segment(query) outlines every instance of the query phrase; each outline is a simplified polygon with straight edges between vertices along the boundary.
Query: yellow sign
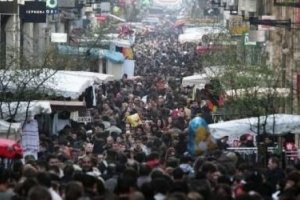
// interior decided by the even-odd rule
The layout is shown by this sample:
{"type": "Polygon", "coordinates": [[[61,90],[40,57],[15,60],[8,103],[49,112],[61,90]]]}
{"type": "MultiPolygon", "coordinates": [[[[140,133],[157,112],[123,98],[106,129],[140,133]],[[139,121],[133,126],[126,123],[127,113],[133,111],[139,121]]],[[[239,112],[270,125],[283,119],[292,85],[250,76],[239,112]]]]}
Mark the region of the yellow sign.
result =
{"type": "Polygon", "coordinates": [[[229,20],[228,28],[230,33],[232,34],[230,35],[241,35],[248,32],[249,30],[249,24],[248,26],[247,22],[243,21],[243,20],[242,16],[231,16],[231,18],[229,20]]]}

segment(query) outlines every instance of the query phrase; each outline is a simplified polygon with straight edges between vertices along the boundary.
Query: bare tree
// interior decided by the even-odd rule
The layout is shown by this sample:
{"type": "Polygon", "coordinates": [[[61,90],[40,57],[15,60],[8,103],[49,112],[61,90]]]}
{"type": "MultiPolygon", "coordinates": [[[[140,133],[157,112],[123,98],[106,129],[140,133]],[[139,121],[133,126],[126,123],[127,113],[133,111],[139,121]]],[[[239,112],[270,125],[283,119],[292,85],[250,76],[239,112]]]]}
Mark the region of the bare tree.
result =
{"type": "MultiPolygon", "coordinates": [[[[55,48],[49,48],[43,53],[39,53],[39,59],[37,60],[35,56],[23,56],[22,54],[17,58],[15,58],[8,63],[2,63],[0,70],[0,119],[7,121],[11,123],[18,121],[17,117],[20,112],[25,109],[25,115],[22,119],[22,121],[27,119],[29,115],[30,106],[32,106],[32,101],[37,100],[45,100],[51,98],[50,93],[55,95],[55,91],[48,91],[52,90],[45,86],[51,82],[55,82],[51,78],[56,74],[58,70],[67,68],[72,66],[73,58],[58,54],[55,48]]],[[[11,130],[10,132],[10,127],[5,137],[9,137],[11,130]]],[[[20,49],[11,49],[15,51],[20,51],[20,49]]],[[[0,60],[4,60],[2,57],[0,60]]]]}

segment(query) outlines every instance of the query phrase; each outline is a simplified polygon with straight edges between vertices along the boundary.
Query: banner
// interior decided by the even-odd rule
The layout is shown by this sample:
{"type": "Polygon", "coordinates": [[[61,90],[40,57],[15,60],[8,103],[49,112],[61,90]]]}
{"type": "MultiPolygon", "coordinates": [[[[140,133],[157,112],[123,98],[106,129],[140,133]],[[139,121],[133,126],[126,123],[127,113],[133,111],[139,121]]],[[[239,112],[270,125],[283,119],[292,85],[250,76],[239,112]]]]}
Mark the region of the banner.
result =
{"type": "Polygon", "coordinates": [[[135,60],[125,60],[123,64],[123,74],[125,74],[125,73],[129,76],[127,77],[132,77],[134,76],[135,64],[135,60]]]}
{"type": "Polygon", "coordinates": [[[26,1],[24,6],[21,6],[20,9],[20,15],[23,22],[36,23],[46,23],[46,3],[44,2],[40,2],[26,1]]]}

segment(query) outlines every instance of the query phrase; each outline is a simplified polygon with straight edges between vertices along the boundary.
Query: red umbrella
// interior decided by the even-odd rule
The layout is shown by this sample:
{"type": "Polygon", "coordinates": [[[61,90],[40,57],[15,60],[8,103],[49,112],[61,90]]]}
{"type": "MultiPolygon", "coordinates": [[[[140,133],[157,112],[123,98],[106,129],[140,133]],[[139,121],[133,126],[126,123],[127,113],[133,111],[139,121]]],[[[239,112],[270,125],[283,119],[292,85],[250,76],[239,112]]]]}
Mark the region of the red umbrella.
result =
{"type": "Polygon", "coordinates": [[[5,158],[13,159],[16,158],[22,158],[23,156],[23,150],[21,146],[18,142],[14,141],[15,140],[3,139],[1,137],[0,142],[0,157],[5,158]]]}

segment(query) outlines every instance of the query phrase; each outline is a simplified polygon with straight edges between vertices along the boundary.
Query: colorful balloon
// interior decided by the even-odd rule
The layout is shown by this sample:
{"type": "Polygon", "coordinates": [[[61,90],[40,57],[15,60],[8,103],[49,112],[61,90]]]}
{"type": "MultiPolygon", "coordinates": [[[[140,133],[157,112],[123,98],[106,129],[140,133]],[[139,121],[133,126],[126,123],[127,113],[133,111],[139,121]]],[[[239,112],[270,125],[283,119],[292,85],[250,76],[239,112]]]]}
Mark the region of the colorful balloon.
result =
{"type": "Polygon", "coordinates": [[[134,128],[141,124],[142,124],[142,122],[138,114],[138,113],[131,115],[127,117],[127,120],[128,122],[131,126],[132,127],[134,128]]]}
{"type": "Polygon", "coordinates": [[[208,151],[216,148],[217,146],[216,142],[214,139],[210,134],[208,130],[208,125],[206,121],[203,118],[199,117],[194,117],[190,122],[188,130],[188,152],[192,155],[199,155],[203,154],[208,151]]]}

